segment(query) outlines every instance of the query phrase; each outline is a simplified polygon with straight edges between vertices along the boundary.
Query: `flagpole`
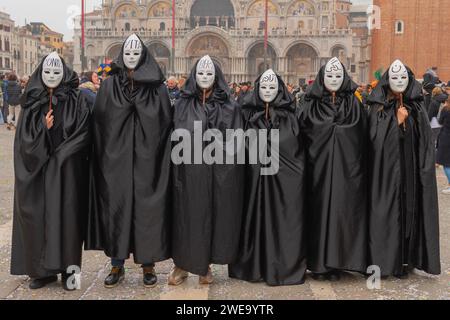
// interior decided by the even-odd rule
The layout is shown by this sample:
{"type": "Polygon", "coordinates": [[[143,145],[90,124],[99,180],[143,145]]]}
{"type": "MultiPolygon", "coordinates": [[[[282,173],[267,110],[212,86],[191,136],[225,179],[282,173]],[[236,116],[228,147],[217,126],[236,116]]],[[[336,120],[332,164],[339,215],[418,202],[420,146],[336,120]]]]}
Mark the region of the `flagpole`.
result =
{"type": "Polygon", "coordinates": [[[85,0],[81,0],[81,60],[82,72],[86,71],[85,70],[85,25],[85,0]]]}
{"type": "Polygon", "coordinates": [[[171,69],[172,75],[175,75],[175,56],[176,34],[175,30],[176,26],[176,0],[172,0],[172,45],[171,64],[171,69]]]}
{"type": "Polygon", "coordinates": [[[265,0],[265,21],[264,40],[264,63],[265,69],[268,69],[268,63],[267,65],[268,55],[268,0],[265,0]]]}

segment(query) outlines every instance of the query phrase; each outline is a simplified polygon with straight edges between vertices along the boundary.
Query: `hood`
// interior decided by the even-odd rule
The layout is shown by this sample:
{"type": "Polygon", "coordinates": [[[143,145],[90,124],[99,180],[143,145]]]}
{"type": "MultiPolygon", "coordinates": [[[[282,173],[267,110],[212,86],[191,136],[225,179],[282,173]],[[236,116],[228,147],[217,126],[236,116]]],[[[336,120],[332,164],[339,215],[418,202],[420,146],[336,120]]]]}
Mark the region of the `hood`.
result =
{"type": "MultiPolygon", "coordinates": [[[[27,108],[34,104],[36,101],[48,99],[48,89],[43,82],[42,77],[43,63],[47,57],[46,55],[42,60],[37,68],[31,76],[28,83],[23,96],[24,102],[23,107],[27,108]]],[[[53,93],[54,97],[62,99],[70,90],[78,89],[79,84],[78,74],[67,66],[63,58],[61,58],[63,66],[64,74],[63,80],[59,86],[55,88],[53,93]]]]}
{"type": "MultiPolygon", "coordinates": [[[[158,63],[150,53],[147,47],[139,36],[138,37],[142,46],[142,54],[139,62],[133,73],[133,78],[136,82],[150,84],[159,85],[165,82],[165,78],[158,63]]],[[[111,66],[112,69],[109,75],[121,74],[128,78],[127,73],[128,71],[124,63],[123,56],[125,43],[124,41],[119,55],[116,59],[111,66]]]]}
{"type": "MultiPolygon", "coordinates": [[[[230,98],[231,95],[229,87],[226,81],[222,71],[215,61],[213,61],[215,68],[215,80],[212,97],[217,100],[224,101],[230,98]]],[[[196,74],[197,66],[199,61],[197,61],[191,71],[189,78],[187,79],[183,88],[181,91],[181,96],[184,98],[190,98],[198,95],[200,91],[199,90],[197,84],[196,78],[196,74]]]]}
{"type": "Polygon", "coordinates": [[[445,101],[447,101],[449,97],[447,94],[443,93],[436,96],[432,98],[440,103],[445,103],[445,101]]]}
{"type": "MultiPolygon", "coordinates": [[[[313,84],[308,89],[306,94],[308,98],[313,99],[320,99],[326,96],[331,96],[331,94],[326,88],[324,83],[325,71],[326,65],[321,67],[321,68],[313,84]]],[[[340,96],[353,95],[359,86],[352,80],[346,70],[345,66],[343,65],[344,71],[344,80],[342,85],[338,92],[336,92],[336,96],[340,96]]]]}
{"type": "Polygon", "coordinates": [[[93,92],[97,92],[97,89],[93,83],[89,81],[88,81],[81,83],[79,87],[80,88],[87,89],[93,92]]]}
{"type": "MultiPolygon", "coordinates": [[[[287,87],[281,77],[276,73],[278,79],[279,85],[278,93],[274,101],[270,103],[270,107],[278,109],[286,109],[290,111],[295,111],[295,100],[293,96],[288,91],[287,87]]],[[[259,95],[260,83],[261,75],[257,79],[254,84],[254,88],[253,92],[249,92],[250,94],[244,100],[242,107],[244,109],[250,109],[265,110],[265,103],[261,99],[259,95]]]]}
{"type": "Polygon", "coordinates": [[[427,70],[425,74],[429,74],[434,77],[437,78],[438,76],[436,72],[431,68],[427,70]]]}
{"type": "MultiPolygon", "coordinates": [[[[389,71],[386,71],[377,85],[373,90],[371,94],[368,99],[368,104],[379,104],[386,105],[390,91],[389,80],[389,71]]],[[[409,84],[406,90],[403,95],[404,102],[414,102],[423,100],[423,93],[422,86],[415,78],[414,74],[409,67],[405,66],[408,72],[409,80],[409,84]]]]}

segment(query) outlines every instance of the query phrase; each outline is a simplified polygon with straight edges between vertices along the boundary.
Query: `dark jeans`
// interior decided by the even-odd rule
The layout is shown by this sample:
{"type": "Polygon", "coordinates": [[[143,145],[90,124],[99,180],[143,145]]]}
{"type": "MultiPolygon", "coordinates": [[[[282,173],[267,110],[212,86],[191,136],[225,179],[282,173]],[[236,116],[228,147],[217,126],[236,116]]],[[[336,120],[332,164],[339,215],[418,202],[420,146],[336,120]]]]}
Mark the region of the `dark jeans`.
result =
{"type": "MultiPolygon", "coordinates": [[[[111,259],[111,265],[114,267],[120,268],[124,266],[125,264],[125,260],[117,259],[111,259]]],[[[155,267],[155,264],[153,263],[142,264],[142,268],[150,268],[155,267]]]]}
{"type": "Polygon", "coordinates": [[[7,103],[5,102],[4,101],[3,107],[0,108],[0,112],[2,112],[3,118],[5,123],[7,123],[7,117],[9,114],[9,107],[7,103]]]}

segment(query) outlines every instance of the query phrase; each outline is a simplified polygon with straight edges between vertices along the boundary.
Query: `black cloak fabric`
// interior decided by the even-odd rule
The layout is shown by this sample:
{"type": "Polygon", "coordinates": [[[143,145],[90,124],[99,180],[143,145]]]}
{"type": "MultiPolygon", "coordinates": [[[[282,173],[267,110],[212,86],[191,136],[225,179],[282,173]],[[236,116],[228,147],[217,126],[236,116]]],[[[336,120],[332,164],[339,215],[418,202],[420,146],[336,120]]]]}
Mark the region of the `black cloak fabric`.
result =
{"type": "MultiPolygon", "coordinates": [[[[256,79],[254,92],[244,101],[243,110],[246,130],[251,129],[258,131],[262,129],[269,130],[267,144],[271,144],[270,130],[279,129],[279,171],[276,175],[266,176],[261,175],[261,164],[248,166],[246,171],[245,212],[241,235],[240,248],[237,262],[229,267],[230,277],[253,282],[264,281],[270,286],[289,285],[295,285],[304,283],[306,268],[305,218],[304,203],[305,197],[304,168],[305,164],[303,143],[301,141],[298,117],[298,111],[294,97],[289,93],[282,79],[278,76],[279,90],[277,97],[270,105],[270,120],[266,121],[265,104],[259,97],[259,86],[260,78],[256,79]]],[[[247,142],[247,153],[250,146],[247,142]]]]}
{"type": "MultiPolygon", "coordinates": [[[[244,182],[244,165],[225,165],[217,164],[210,165],[204,164],[183,164],[174,166],[174,185],[173,258],[176,265],[185,270],[198,275],[207,275],[209,264],[229,264],[235,261],[238,250],[241,220],[243,210],[244,182]]],[[[185,129],[193,136],[195,121],[202,121],[203,132],[209,129],[218,129],[225,138],[226,129],[241,129],[243,125],[240,106],[232,99],[229,89],[220,68],[216,65],[216,78],[212,93],[203,107],[203,95],[197,87],[195,65],[175,106],[174,125],[175,129],[185,129]]]]}
{"type": "Polygon", "coordinates": [[[424,107],[421,84],[416,81],[413,73],[408,69],[410,84],[404,95],[404,104],[410,115],[405,127],[399,128],[396,112],[398,103],[390,93],[388,71],[369,97],[370,113],[369,119],[370,133],[369,161],[370,165],[370,239],[370,256],[371,264],[380,266],[382,275],[385,276],[401,274],[403,265],[423,270],[431,274],[440,274],[438,204],[435,165],[435,150],[432,139],[432,134],[426,111],[424,107]]]}
{"type": "Polygon", "coordinates": [[[108,257],[118,259],[128,259],[132,253],[136,263],[147,264],[162,261],[170,258],[170,234],[169,230],[170,210],[170,137],[172,129],[172,112],[167,90],[164,84],[164,77],[157,63],[141,40],[143,50],[140,62],[133,72],[129,72],[123,61],[123,47],[118,59],[114,64],[111,77],[104,81],[97,96],[93,112],[94,126],[93,180],[91,186],[91,209],[86,250],[103,250],[108,257]]]}
{"type": "Polygon", "coordinates": [[[78,90],[78,75],[69,69],[63,60],[64,70],[64,77],[60,86],[55,89],[52,100],[55,120],[54,125],[50,130],[47,129],[45,117],[49,110],[49,92],[41,80],[43,61],[31,77],[23,97],[22,110],[15,138],[14,154],[15,174],[14,223],[13,230],[11,271],[12,275],[27,275],[33,278],[41,278],[61,273],[73,265],[81,267],[82,245],[84,237],[88,207],[89,164],[88,157],[90,142],[90,110],[84,97],[78,90]]]}
{"type": "Polygon", "coordinates": [[[346,71],[341,89],[336,93],[335,104],[330,92],[324,86],[325,67],[323,65],[314,83],[308,90],[302,109],[301,123],[306,151],[307,170],[308,228],[308,269],[317,274],[329,272],[334,269],[361,272],[366,272],[367,256],[367,197],[366,138],[367,116],[362,105],[354,94],[358,87],[351,79],[346,71]]]}

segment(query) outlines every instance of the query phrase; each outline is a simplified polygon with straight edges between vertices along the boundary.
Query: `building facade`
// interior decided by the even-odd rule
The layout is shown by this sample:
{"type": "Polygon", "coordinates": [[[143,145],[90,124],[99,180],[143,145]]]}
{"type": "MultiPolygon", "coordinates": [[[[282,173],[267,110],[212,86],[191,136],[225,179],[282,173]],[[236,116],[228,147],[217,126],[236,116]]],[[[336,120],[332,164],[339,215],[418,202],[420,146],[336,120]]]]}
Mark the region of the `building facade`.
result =
{"type": "Polygon", "coordinates": [[[39,61],[52,52],[55,51],[61,56],[64,57],[64,48],[65,44],[63,40],[64,35],[58,32],[52,30],[42,22],[32,22],[26,26],[33,36],[37,37],[39,41],[38,56],[39,61]]]}
{"type": "Polygon", "coordinates": [[[9,14],[0,11],[0,73],[4,74],[10,72],[14,69],[13,52],[13,47],[14,21],[11,19],[9,14]]]}
{"type": "Polygon", "coordinates": [[[38,53],[39,45],[39,39],[32,35],[31,31],[26,27],[15,27],[14,32],[13,50],[14,70],[19,76],[31,75],[37,67],[40,61],[38,53]]]}
{"type": "Polygon", "coordinates": [[[65,63],[70,67],[73,68],[74,54],[74,45],[73,41],[69,41],[64,43],[63,52],[64,52],[63,57],[65,59],[65,63]]]}
{"type": "MultiPolygon", "coordinates": [[[[179,76],[188,74],[196,60],[208,53],[222,68],[229,81],[244,81],[253,79],[265,69],[264,58],[264,20],[265,0],[176,0],[176,41],[174,66],[171,62],[172,13],[171,0],[142,0],[138,1],[104,0],[101,9],[86,14],[86,34],[85,51],[87,70],[94,70],[101,63],[118,56],[124,39],[133,32],[139,34],[159,63],[166,74],[179,76]]],[[[319,69],[330,57],[337,56],[344,63],[356,81],[365,82],[365,77],[369,72],[366,56],[361,64],[360,40],[355,42],[353,32],[350,28],[351,22],[351,2],[347,0],[269,0],[269,44],[266,63],[284,77],[286,81],[295,84],[304,83],[315,77],[319,69]]],[[[81,30],[76,29],[74,39],[74,67],[76,71],[81,72],[81,30]]],[[[80,25],[79,17],[74,25],[80,25]]]]}
{"type": "Polygon", "coordinates": [[[372,42],[372,72],[379,69],[387,70],[394,59],[399,59],[412,68],[418,78],[422,76],[429,67],[438,67],[438,73],[442,81],[450,81],[450,43],[449,39],[450,27],[448,20],[450,9],[450,0],[442,0],[422,1],[418,0],[374,0],[374,4],[381,8],[381,29],[373,31],[372,42]]]}

